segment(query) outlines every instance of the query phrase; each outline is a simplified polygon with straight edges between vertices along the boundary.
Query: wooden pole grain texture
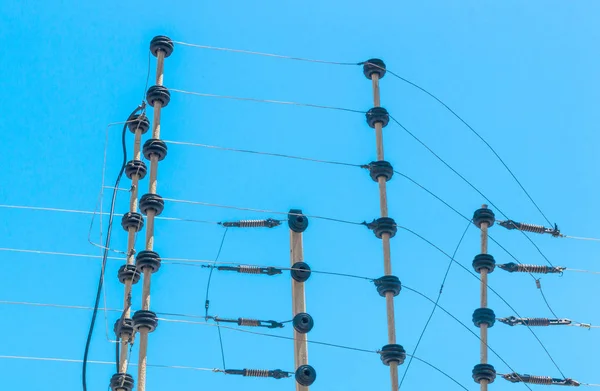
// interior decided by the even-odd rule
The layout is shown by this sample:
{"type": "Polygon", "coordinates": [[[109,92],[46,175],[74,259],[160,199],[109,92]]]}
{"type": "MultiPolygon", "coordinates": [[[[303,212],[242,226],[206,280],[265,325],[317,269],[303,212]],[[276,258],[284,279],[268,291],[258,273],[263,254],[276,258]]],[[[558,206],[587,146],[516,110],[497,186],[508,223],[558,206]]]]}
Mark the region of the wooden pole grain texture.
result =
{"type": "MultiPolygon", "coordinates": [[[[488,341],[488,324],[480,324],[480,360],[481,364],[488,364],[488,351],[487,347],[488,341]]],[[[487,308],[488,302],[487,298],[488,271],[484,269],[480,269],[480,308],[487,308]]],[[[487,254],[488,250],[488,222],[482,222],[480,227],[481,233],[481,254],[487,254]]],[[[480,380],[480,391],[488,391],[488,380],[480,380]]],[[[482,205],[482,209],[486,209],[487,205],[482,205]]]]}
{"type": "MultiPolygon", "coordinates": [[[[295,369],[302,365],[308,365],[308,358],[307,335],[298,332],[294,328],[294,351],[295,369]]],[[[292,277],[292,317],[297,314],[306,312],[305,291],[305,283],[296,281],[292,277]]],[[[297,262],[304,262],[303,247],[303,234],[290,229],[290,261],[292,266],[297,262]]],[[[309,386],[303,386],[296,382],[296,391],[309,391],[309,386]]]]}
{"type": "MultiPolygon", "coordinates": [[[[148,328],[140,328],[139,333],[139,347],[138,370],[137,391],[145,391],[146,381],[147,354],[148,344],[148,328]]],[[[152,273],[149,267],[142,269],[143,275],[142,310],[150,310],[150,297],[151,277],[152,273]]],[[[147,215],[145,249],[151,251],[154,249],[154,223],[156,215],[155,210],[148,210],[147,215]]],[[[149,194],[157,194],[158,157],[153,154],[150,158],[149,185],[149,194]]],[[[152,139],[160,139],[161,102],[154,102],[153,109],[152,139]]],[[[158,50],[157,57],[156,85],[162,86],[164,78],[164,62],[165,54],[162,50],[158,50]]]]}
{"type": "MultiPolygon", "coordinates": [[[[117,335],[120,340],[119,373],[126,373],[128,368],[128,346],[132,341],[133,335],[117,335]]],[[[140,176],[139,173],[133,173],[131,179],[131,187],[129,207],[129,212],[136,213],[138,208],[138,188],[140,176]]],[[[133,227],[128,227],[127,253],[126,264],[133,265],[135,261],[135,243],[137,230],[133,227]]],[[[126,280],[124,286],[123,313],[122,318],[127,319],[131,317],[131,302],[132,280],[126,280]]],[[[134,133],[134,143],[133,160],[140,160],[141,152],[141,129],[136,126],[134,133]]]]}
{"type": "MultiPolygon", "coordinates": [[[[395,310],[394,305],[394,297],[393,292],[386,292],[385,296],[386,304],[387,327],[388,333],[388,344],[396,344],[395,310]]],[[[381,237],[383,250],[384,272],[385,275],[392,275],[391,251],[390,246],[390,235],[384,232],[381,237]]],[[[379,198],[381,217],[388,217],[387,195],[386,180],[383,176],[378,177],[379,198]]],[[[377,160],[384,161],[383,126],[381,122],[375,123],[376,149],[377,160]]],[[[380,97],[379,76],[376,72],[371,75],[374,107],[380,107],[380,97]]],[[[399,388],[398,373],[398,362],[390,362],[390,369],[391,391],[397,391],[399,388]]]]}

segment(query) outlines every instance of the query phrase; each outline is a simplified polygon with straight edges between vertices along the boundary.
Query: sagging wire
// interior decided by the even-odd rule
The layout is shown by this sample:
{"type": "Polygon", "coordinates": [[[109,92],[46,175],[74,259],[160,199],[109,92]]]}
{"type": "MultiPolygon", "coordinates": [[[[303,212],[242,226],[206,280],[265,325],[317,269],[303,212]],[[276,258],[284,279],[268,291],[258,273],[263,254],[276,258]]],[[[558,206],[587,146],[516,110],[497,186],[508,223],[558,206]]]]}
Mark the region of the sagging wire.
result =
{"type": "Polygon", "coordinates": [[[357,110],[340,107],[321,105],[306,103],[302,103],[290,101],[285,101],[264,99],[243,97],[223,95],[188,91],[177,89],[170,88],[169,91],[184,94],[205,97],[234,100],[276,104],[285,105],[292,105],[297,106],[324,109],[342,111],[356,113],[360,113],[365,114],[366,112],[361,110],[357,110]]]}
{"type": "MultiPolygon", "coordinates": [[[[443,291],[444,285],[446,281],[450,271],[453,261],[451,260],[448,264],[442,281],[438,295],[434,303],[434,306],[425,324],[414,348],[413,352],[416,353],[423,337],[432,319],[437,308],[443,291]]],[[[461,245],[466,234],[472,223],[473,222],[469,221],[463,233],[460,238],[454,251],[452,257],[454,259],[461,245]]],[[[405,379],[410,368],[412,362],[412,358],[410,358],[407,365],[402,377],[400,381],[399,388],[401,387],[405,379]]]]}
{"type": "Polygon", "coordinates": [[[424,93],[439,103],[461,122],[478,138],[485,144],[504,167],[522,190],[538,211],[551,226],[552,224],[536,202],[516,176],[497,152],[485,138],[478,132],[463,118],[447,104],[433,93],[421,86],[378,64],[367,61],[353,62],[340,62],[306,58],[269,53],[212,46],[195,44],[178,41],[173,42],[180,45],[204,49],[238,53],[276,58],[316,63],[347,66],[359,66],[368,64],[377,68],[384,70],[391,75],[424,93]]]}

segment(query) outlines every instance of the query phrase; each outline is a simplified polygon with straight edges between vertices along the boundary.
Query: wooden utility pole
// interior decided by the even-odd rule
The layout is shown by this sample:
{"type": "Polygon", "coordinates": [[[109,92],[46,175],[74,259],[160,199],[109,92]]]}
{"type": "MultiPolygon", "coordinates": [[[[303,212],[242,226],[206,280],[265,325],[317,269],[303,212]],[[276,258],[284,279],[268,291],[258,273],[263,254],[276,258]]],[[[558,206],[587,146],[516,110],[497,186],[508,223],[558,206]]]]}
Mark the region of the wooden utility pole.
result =
{"type": "Polygon", "coordinates": [[[488,307],[488,289],[487,282],[489,273],[493,272],[495,265],[495,261],[493,257],[488,254],[488,228],[494,224],[495,220],[495,214],[484,204],[481,209],[476,210],[473,217],[473,223],[481,229],[481,250],[480,254],[476,256],[473,262],[473,266],[476,272],[480,273],[480,308],[476,309],[473,315],[473,321],[476,327],[480,327],[480,364],[476,365],[473,370],[473,377],[476,382],[480,384],[480,391],[488,391],[488,385],[495,380],[496,374],[494,367],[488,363],[488,329],[494,325],[496,317],[493,311],[488,307]]]}
{"type": "Polygon", "coordinates": [[[303,245],[303,233],[308,226],[308,220],[301,210],[295,209],[291,209],[288,215],[288,224],[290,228],[290,252],[292,283],[292,306],[294,333],[294,355],[296,371],[295,375],[297,391],[308,391],[310,385],[316,380],[316,372],[312,366],[308,365],[308,360],[307,333],[312,329],[314,322],[311,316],[306,312],[305,291],[305,281],[310,277],[310,267],[304,262],[303,245]]]}
{"type": "Polygon", "coordinates": [[[161,109],[169,104],[170,98],[170,92],[163,85],[164,59],[173,52],[173,43],[170,38],[163,36],[158,36],[152,39],[150,46],[150,51],[157,59],[156,84],[148,89],[146,97],[148,102],[153,108],[152,138],[145,142],[143,148],[143,155],[150,161],[149,182],[149,191],[141,197],[139,205],[141,212],[147,216],[145,246],[145,250],[137,254],[136,261],[137,270],[143,275],[143,282],[141,310],[135,312],[133,319],[134,328],[139,334],[139,350],[137,391],[144,391],[146,383],[148,336],[158,326],[158,320],[156,314],[150,310],[150,299],[151,275],[159,270],[161,262],[159,254],[154,251],[155,239],[155,232],[154,227],[155,217],[161,214],[164,208],[164,201],[161,196],[157,194],[157,178],[158,162],[164,159],[167,153],[166,144],[160,139],[161,123],[161,109]]]}
{"type": "Polygon", "coordinates": [[[399,387],[398,376],[398,366],[402,364],[406,356],[405,351],[401,345],[396,344],[396,337],[394,303],[394,297],[398,295],[401,289],[400,280],[392,274],[392,269],[390,245],[390,240],[396,233],[397,229],[395,221],[388,216],[387,196],[386,183],[393,177],[393,168],[390,163],[384,160],[383,128],[389,123],[389,113],[380,105],[380,94],[379,81],[385,74],[386,70],[384,62],[378,59],[372,59],[365,62],[363,69],[365,76],[371,80],[372,84],[374,107],[367,112],[367,122],[375,131],[377,160],[369,164],[371,178],[378,183],[379,191],[379,201],[381,217],[366,226],[374,230],[375,235],[382,240],[384,272],[384,276],[375,281],[379,294],[385,298],[386,304],[388,342],[380,351],[382,362],[390,367],[391,391],[397,391],[399,387]]]}

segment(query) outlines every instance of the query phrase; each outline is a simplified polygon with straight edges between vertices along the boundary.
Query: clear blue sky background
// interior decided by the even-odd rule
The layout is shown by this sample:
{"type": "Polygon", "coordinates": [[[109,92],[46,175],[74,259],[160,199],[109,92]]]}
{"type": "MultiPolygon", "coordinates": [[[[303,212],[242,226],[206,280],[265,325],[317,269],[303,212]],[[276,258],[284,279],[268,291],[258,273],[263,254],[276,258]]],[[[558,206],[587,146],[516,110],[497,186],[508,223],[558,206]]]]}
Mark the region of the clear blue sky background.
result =
{"type": "MultiPolygon", "coordinates": [[[[498,150],[551,219],[567,234],[598,237],[596,198],[598,190],[597,157],[600,90],[597,17],[600,7],[596,1],[461,1],[378,2],[308,1],[132,2],[4,1],[1,9],[2,117],[0,132],[3,148],[0,194],[1,204],[94,210],[100,188],[106,124],[124,120],[144,94],[149,40],[160,33],[180,41],[356,63],[376,56],[385,60],[389,69],[433,91],[465,117],[498,150]]],[[[357,221],[370,220],[379,214],[377,187],[363,170],[171,145],[168,156],[159,166],[159,193],[165,197],[285,211],[295,206],[308,213],[357,221]]],[[[363,164],[375,159],[375,136],[361,114],[195,97],[173,93],[171,103],[163,112],[162,138],[298,155],[363,164]]],[[[192,91],[311,103],[366,110],[372,106],[371,87],[359,67],[340,67],[178,47],[165,64],[165,86],[192,91]]],[[[489,150],[455,118],[425,95],[388,74],[381,83],[383,106],[478,187],[514,219],[541,224],[545,222],[489,150]]],[[[306,284],[308,308],[317,323],[309,339],[376,350],[386,343],[385,305],[370,282],[316,275],[306,284]]],[[[0,252],[0,300],[92,306],[100,260],[0,252]]],[[[0,305],[0,355],[11,355],[81,359],[90,316],[90,311],[0,305]]],[[[87,241],[90,216],[2,208],[0,212],[0,247],[99,255],[87,241]]],[[[313,220],[305,234],[305,255],[312,268],[377,277],[383,274],[381,244],[366,228],[313,220]]],[[[212,311],[219,316],[290,320],[290,278],[215,273],[212,285],[212,311]]],[[[485,201],[398,127],[391,123],[385,130],[386,158],[399,170],[431,189],[468,216],[485,201]]],[[[424,235],[447,252],[452,252],[466,225],[460,217],[399,175],[389,183],[389,209],[397,222],[424,235]]],[[[389,389],[388,371],[377,355],[310,345],[309,357],[319,376],[313,390],[389,389]]],[[[163,322],[150,338],[149,363],[221,368],[216,328],[163,322]]],[[[442,312],[436,314],[417,354],[476,391],[470,372],[479,359],[479,340],[442,312]]],[[[564,327],[535,330],[566,376],[586,382],[600,383],[599,331],[564,327]]],[[[407,285],[433,298],[437,294],[448,260],[422,240],[401,231],[392,242],[393,271],[407,285]]],[[[152,279],[152,310],[202,315],[208,269],[166,265],[152,279]]],[[[599,275],[574,273],[541,278],[548,299],[558,316],[600,325],[597,304],[599,275]]],[[[223,330],[227,367],[293,370],[293,342],[223,330]]],[[[2,388],[80,390],[80,364],[1,359],[2,388]]],[[[224,230],[217,225],[159,221],[155,249],[164,257],[214,259],[224,230]]],[[[281,227],[271,230],[230,230],[220,260],[288,266],[288,229],[281,227]]],[[[249,379],[206,372],[150,368],[147,390],[205,388],[267,390],[295,389],[293,380],[249,379]]],[[[490,332],[490,344],[516,371],[562,377],[527,329],[497,324],[490,332]]],[[[551,317],[531,277],[496,271],[489,281],[524,317],[551,317]]],[[[597,243],[538,236],[532,238],[555,265],[599,271],[597,243]]],[[[440,303],[474,330],[469,318],[479,303],[479,282],[454,265],[440,303]]],[[[413,293],[404,290],[395,302],[398,340],[410,353],[433,305],[413,293]]],[[[278,217],[190,205],[167,204],[164,216],[211,220],[278,217]]],[[[405,390],[461,389],[426,365],[414,362],[405,382],[405,390]]],[[[490,232],[523,263],[545,264],[543,259],[523,236],[496,226],[490,232]]],[[[89,358],[112,361],[115,347],[106,340],[105,315],[100,312],[89,358]]],[[[120,165],[120,127],[109,128],[107,181],[112,183],[120,165]]],[[[115,277],[120,261],[109,261],[106,285],[108,307],[122,307],[122,286],[115,277]]],[[[105,391],[114,366],[90,365],[89,391],[105,391]]],[[[456,258],[466,266],[478,252],[478,231],[470,228],[456,258]]],[[[515,315],[493,294],[489,303],[498,316],[515,315]]],[[[127,236],[117,223],[112,247],[125,248],[127,236]]],[[[499,379],[492,385],[495,390],[526,389],[499,379]]],[[[120,193],[116,212],[127,212],[129,194],[120,193]]],[[[512,260],[494,244],[489,249],[500,263],[512,260]]],[[[501,374],[510,371],[495,355],[489,357],[501,374]]],[[[139,309],[141,284],[134,288],[134,306],[139,309]]],[[[272,333],[291,337],[290,326],[272,333]]],[[[109,331],[118,314],[108,313],[109,331]]]]}

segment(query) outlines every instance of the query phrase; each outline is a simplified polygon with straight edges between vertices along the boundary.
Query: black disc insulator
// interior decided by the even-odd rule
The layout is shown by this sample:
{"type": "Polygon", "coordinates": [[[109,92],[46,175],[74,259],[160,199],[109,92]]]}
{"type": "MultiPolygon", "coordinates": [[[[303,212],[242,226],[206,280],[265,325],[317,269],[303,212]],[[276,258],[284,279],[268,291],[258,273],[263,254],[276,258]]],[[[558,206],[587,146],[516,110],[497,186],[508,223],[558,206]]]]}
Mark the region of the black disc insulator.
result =
{"type": "Polygon", "coordinates": [[[303,283],[304,282],[308,280],[311,274],[311,270],[308,264],[303,262],[297,262],[292,265],[291,276],[295,281],[303,283]]]}
{"type": "Polygon", "coordinates": [[[481,224],[485,222],[487,222],[489,227],[493,226],[495,221],[495,216],[494,212],[490,209],[486,208],[480,208],[482,209],[478,209],[474,212],[473,219],[473,223],[479,228],[481,228],[481,224]]]}
{"type": "Polygon", "coordinates": [[[393,296],[397,296],[401,290],[401,282],[397,276],[390,275],[386,275],[375,280],[374,281],[378,292],[380,296],[385,297],[387,292],[392,292],[393,296]]]}
{"type": "Polygon", "coordinates": [[[155,103],[159,103],[161,107],[165,107],[169,104],[170,100],[170,93],[168,89],[164,86],[154,85],[149,88],[147,92],[146,97],[148,104],[153,107],[155,103]]]}
{"type": "Polygon", "coordinates": [[[373,58],[366,61],[363,65],[363,72],[365,76],[369,79],[371,79],[373,74],[378,74],[379,79],[383,78],[386,72],[386,66],[384,62],[380,59],[373,58]]]}
{"type": "Polygon", "coordinates": [[[110,383],[110,387],[112,391],[132,391],[134,387],[134,381],[133,377],[129,374],[125,373],[115,373],[111,378],[110,383]]]}
{"type": "Polygon", "coordinates": [[[473,322],[476,327],[479,327],[483,324],[487,324],[488,328],[493,326],[495,324],[496,318],[495,314],[493,310],[489,308],[479,308],[474,311],[472,318],[473,322]]]}
{"type": "Polygon", "coordinates": [[[288,216],[288,224],[291,230],[295,232],[300,233],[304,232],[307,228],[309,223],[308,219],[303,213],[302,215],[302,210],[298,209],[290,209],[288,216]]]}
{"type": "Polygon", "coordinates": [[[496,377],[496,372],[494,367],[490,364],[478,364],[474,366],[472,372],[472,376],[475,382],[479,383],[483,380],[487,380],[488,384],[493,383],[496,377]]]}
{"type": "Polygon", "coordinates": [[[174,49],[174,43],[169,37],[160,35],[154,37],[151,41],[150,46],[150,50],[152,54],[156,57],[158,56],[158,51],[163,51],[165,58],[169,57],[172,53],[174,49]]]}
{"type": "Polygon", "coordinates": [[[401,345],[395,344],[389,344],[384,346],[379,352],[382,360],[383,364],[389,366],[391,362],[396,362],[400,365],[403,364],[406,357],[406,353],[404,349],[401,345]]]}
{"type": "Polygon", "coordinates": [[[143,215],[147,215],[149,210],[155,210],[155,216],[159,216],[164,209],[164,200],[160,195],[156,194],[147,193],[142,196],[139,201],[139,208],[143,215]]]}
{"type": "Polygon", "coordinates": [[[128,212],[123,215],[121,220],[121,224],[124,230],[128,232],[129,228],[135,228],[135,232],[139,232],[143,228],[144,224],[144,220],[142,215],[136,212],[128,212]]]}
{"type": "Polygon", "coordinates": [[[113,329],[117,338],[125,338],[125,336],[133,336],[134,332],[133,320],[130,318],[119,318],[115,323],[113,329]]]}
{"type": "Polygon", "coordinates": [[[382,123],[382,127],[386,127],[389,122],[389,114],[385,108],[381,107],[375,107],[368,110],[366,114],[366,119],[368,124],[371,128],[375,128],[375,123],[382,123]]]}
{"type": "Polygon", "coordinates": [[[150,161],[152,155],[156,155],[158,161],[162,161],[167,155],[168,150],[167,145],[163,140],[159,139],[148,139],[144,144],[142,149],[144,157],[150,161]]]}
{"type": "Polygon", "coordinates": [[[382,176],[384,177],[386,182],[393,178],[394,171],[392,165],[386,161],[374,161],[368,164],[368,168],[369,166],[370,175],[374,182],[378,182],[378,178],[382,176]]]}
{"type": "Polygon", "coordinates": [[[381,239],[383,234],[387,233],[391,239],[396,235],[397,231],[397,227],[394,219],[387,217],[382,217],[372,221],[371,223],[366,224],[368,228],[373,230],[374,233],[377,238],[381,239]]]}
{"type": "Polygon", "coordinates": [[[294,328],[298,333],[305,334],[311,331],[314,326],[314,321],[311,315],[307,313],[299,313],[294,316],[292,323],[294,328]]]}
{"type": "Polygon", "coordinates": [[[125,264],[120,267],[118,271],[118,278],[120,282],[124,284],[128,281],[132,281],[132,285],[138,283],[140,278],[140,273],[136,270],[136,266],[131,264],[125,264]]]}
{"type": "Polygon", "coordinates": [[[156,328],[158,324],[157,316],[154,312],[146,310],[139,310],[134,313],[133,318],[134,327],[135,331],[139,332],[140,330],[147,329],[149,333],[153,332],[156,328]]]}
{"type": "Polygon", "coordinates": [[[128,118],[128,129],[134,134],[138,129],[142,135],[146,133],[150,128],[150,123],[147,117],[143,114],[139,115],[138,114],[134,114],[128,118]]]}
{"type": "Polygon", "coordinates": [[[295,373],[295,379],[297,383],[303,386],[307,387],[313,384],[316,379],[317,375],[315,370],[312,366],[308,365],[303,365],[298,367],[295,373]]]}
{"type": "Polygon", "coordinates": [[[494,257],[489,254],[479,254],[475,256],[475,257],[472,263],[474,269],[478,274],[483,270],[487,270],[488,274],[494,271],[496,263],[494,257]]]}
{"type": "Polygon", "coordinates": [[[160,269],[161,263],[161,259],[158,253],[153,251],[145,250],[139,252],[136,256],[136,267],[139,272],[143,272],[144,268],[149,268],[153,274],[160,269]]]}
{"type": "Polygon", "coordinates": [[[128,178],[132,179],[134,175],[138,175],[138,179],[142,179],[146,176],[147,168],[144,162],[140,160],[132,160],[126,163],[125,169],[125,173],[128,178]]]}

